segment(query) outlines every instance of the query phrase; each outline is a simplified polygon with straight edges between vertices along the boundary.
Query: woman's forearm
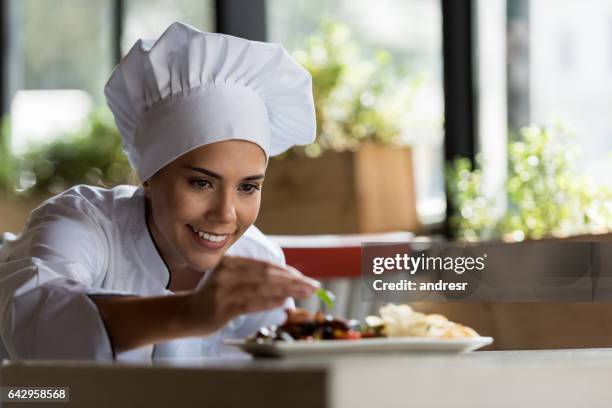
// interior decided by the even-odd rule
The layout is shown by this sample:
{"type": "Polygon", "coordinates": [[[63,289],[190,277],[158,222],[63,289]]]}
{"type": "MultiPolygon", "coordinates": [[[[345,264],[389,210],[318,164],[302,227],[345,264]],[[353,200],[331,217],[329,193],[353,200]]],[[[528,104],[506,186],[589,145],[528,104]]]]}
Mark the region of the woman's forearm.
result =
{"type": "Polygon", "coordinates": [[[204,336],[209,335],[222,328],[230,321],[240,315],[261,312],[281,307],[288,297],[303,299],[313,295],[320,285],[316,282],[296,271],[288,270],[279,266],[251,259],[225,256],[202,285],[191,291],[179,293],[175,295],[152,297],[93,295],[89,296],[96,304],[105,323],[112,343],[116,353],[160,342],[186,337],[204,336]]]}
{"type": "Polygon", "coordinates": [[[94,295],[89,296],[96,304],[104,321],[114,349],[116,353],[160,342],[179,338],[207,334],[197,330],[192,321],[189,294],[178,294],[170,296],[145,297],[94,295]]]}

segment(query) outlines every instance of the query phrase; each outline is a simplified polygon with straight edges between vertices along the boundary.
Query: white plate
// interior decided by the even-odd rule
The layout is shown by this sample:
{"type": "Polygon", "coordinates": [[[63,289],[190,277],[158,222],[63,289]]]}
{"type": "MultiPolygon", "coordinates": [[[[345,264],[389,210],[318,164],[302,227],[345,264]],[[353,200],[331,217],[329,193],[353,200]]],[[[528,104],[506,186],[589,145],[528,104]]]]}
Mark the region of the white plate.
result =
{"type": "Polygon", "coordinates": [[[225,339],[224,344],[237,347],[257,357],[290,357],[358,353],[401,353],[424,352],[437,352],[458,353],[472,351],[490,344],[494,341],[491,337],[483,337],[459,339],[441,339],[421,337],[399,337],[395,338],[374,338],[355,340],[326,340],[310,342],[302,341],[297,341],[290,343],[281,341],[270,343],[254,343],[239,339],[225,339]]]}

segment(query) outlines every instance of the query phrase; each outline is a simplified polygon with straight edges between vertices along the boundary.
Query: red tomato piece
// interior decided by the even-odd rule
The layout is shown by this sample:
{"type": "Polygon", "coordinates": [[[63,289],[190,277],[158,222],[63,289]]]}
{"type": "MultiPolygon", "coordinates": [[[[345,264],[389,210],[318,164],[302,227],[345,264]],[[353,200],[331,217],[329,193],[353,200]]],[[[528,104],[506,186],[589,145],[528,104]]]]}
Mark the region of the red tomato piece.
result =
{"type": "Polygon", "coordinates": [[[349,330],[339,339],[348,340],[356,340],[362,338],[361,333],[353,330],[349,330]]]}

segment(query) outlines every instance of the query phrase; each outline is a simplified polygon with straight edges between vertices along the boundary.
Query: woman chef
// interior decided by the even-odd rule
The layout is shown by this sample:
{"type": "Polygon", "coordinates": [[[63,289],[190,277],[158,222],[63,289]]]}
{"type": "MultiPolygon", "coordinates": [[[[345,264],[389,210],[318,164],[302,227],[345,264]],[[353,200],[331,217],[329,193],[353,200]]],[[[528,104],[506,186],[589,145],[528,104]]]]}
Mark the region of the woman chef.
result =
{"type": "Polygon", "coordinates": [[[282,251],[253,226],[259,210],[263,180],[268,158],[294,145],[312,143],[316,129],[310,75],[292,60],[281,46],[245,40],[227,35],[204,33],[180,23],[173,23],[156,42],[139,40],[115,69],[104,90],[122,137],[124,150],[143,183],[141,187],[119,186],[109,190],[80,185],[52,198],[34,211],[19,238],[5,243],[0,256],[0,312],[2,337],[11,358],[147,359],[163,356],[219,355],[223,337],[244,337],[269,324],[280,324],[284,319],[283,308],[292,307],[291,297],[302,298],[313,295],[318,283],[285,266],[282,251]]]}

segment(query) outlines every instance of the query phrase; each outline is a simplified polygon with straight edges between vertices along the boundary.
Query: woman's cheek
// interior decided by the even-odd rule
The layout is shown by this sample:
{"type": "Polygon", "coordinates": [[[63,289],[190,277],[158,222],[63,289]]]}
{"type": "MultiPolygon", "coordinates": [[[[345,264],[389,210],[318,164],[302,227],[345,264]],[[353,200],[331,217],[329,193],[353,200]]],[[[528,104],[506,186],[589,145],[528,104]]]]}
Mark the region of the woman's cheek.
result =
{"type": "Polygon", "coordinates": [[[257,217],[260,205],[260,197],[252,197],[252,199],[245,202],[241,207],[240,213],[241,213],[240,219],[240,223],[245,230],[247,228],[254,223],[257,217]]]}
{"type": "Polygon", "coordinates": [[[203,212],[202,209],[202,204],[201,200],[184,199],[179,202],[177,202],[175,207],[177,212],[178,217],[181,221],[189,223],[194,222],[194,219],[200,218],[203,212]]]}
{"type": "Polygon", "coordinates": [[[179,219],[189,218],[193,212],[197,210],[196,207],[198,205],[197,194],[187,188],[176,187],[168,196],[168,210],[174,212],[179,219]]]}

